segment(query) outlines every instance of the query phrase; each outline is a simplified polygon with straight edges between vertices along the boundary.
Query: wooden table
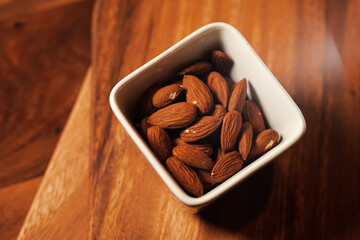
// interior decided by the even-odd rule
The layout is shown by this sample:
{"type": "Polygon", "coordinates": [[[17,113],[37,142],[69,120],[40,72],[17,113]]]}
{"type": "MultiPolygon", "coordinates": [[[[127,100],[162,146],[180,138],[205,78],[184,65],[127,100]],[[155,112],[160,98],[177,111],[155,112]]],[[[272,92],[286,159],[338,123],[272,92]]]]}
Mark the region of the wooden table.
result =
{"type": "Polygon", "coordinates": [[[13,239],[17,236],[31,204],[68,117],[80,88],[90,62],[90,30],[91,16],[93,3],[89,1],[69,0],[27,0],[23,1],[5,0],[0,0],[0,167],[0,239],[13,239]]]}
{"type": "Polygon", "coordinates": [[[359,175],[360,109],[360,48],[358,44],[360,37],[359,1],[300,1],[296,2],[276,1],[151,1],[119,1],[96,1],[92,24],[92,68],[88,73],[75,107],[55,151],[43,180],[20,233],[19,239],[62,239],[66,238],[83,239],[88,237],[92,239],[327,239],[358,239],[360,235],[360,179],[359,175]],[[111,88],[119,80],[187,35],[202,26],[213,21],[222,21],[232,24],[243,34],[301,109],[307,122],[307,132],[300,142],[260,172],[254,175],[229,193],[201,212],[194,214],[177,201],[153,170],[117,121],[109,108],[108,97],[111,88]]]}

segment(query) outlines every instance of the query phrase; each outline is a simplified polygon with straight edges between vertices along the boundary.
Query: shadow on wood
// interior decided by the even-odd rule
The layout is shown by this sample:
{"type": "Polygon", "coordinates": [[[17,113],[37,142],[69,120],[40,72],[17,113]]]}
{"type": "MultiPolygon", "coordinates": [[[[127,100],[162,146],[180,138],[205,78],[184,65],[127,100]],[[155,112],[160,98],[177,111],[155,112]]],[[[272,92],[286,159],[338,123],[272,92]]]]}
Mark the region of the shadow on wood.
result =
{"type": "Polygon", "coordinates": [[[267,204],[272,186],[273,170],[274,163],[271,163],[247,179],[221,198],[209,206],[200,211],[198,214],[200,218],[207,222],[229,230],[235,232],[239,231],[244,226],[257,217],[267,204]]]}

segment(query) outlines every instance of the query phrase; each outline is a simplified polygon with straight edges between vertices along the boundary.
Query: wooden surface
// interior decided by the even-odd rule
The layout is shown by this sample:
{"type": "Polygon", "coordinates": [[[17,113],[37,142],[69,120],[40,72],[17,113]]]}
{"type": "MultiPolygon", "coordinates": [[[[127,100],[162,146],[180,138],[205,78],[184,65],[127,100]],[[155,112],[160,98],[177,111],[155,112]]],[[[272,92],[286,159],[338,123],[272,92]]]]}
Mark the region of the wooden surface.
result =
{"type": "Polygon", "coordinates": [[[37,191],[43,177],[38,177],[30,180],[25,181],[5,187],[0,189],[0,217],[1,215],[0,224],[0,233],[1,231],[0,239],[8,240],[11,239],[16,239],[17,236],[21,228],[22,224],[31,205],[34,197],[37,191]]]}
{"type": "MultiPolygon", "coordinates": [[[[89,51],[90,47],[90,25],[91,3],[81,2],[30,14],[20,14],[0,21],[0,71],[1,75],[0,90],[0,159],[2,167],[0,171],[0,188],[5,186],[43,175],[46,167],[78,92],[90,61],[89,51]]],[[[0,16],[7,9],[0,5],[0,16]]]]}
{"type": "Polygon", "coordinates": [[[82,88],[63,133],[55,150],[44,177],[26,218],[20,233],[18,239],[83,239],[87,238],[89,226],[89,161],[90,121],[90,86],[91,70],[89,70],[83,84],[82,88]]]}
{"type": "MultiPolygon", "coordinates": [[[[61,157],[75,154],[81,163],[86,155],[86,149],[73,151],[87,141],[78,135],[85,136],[86,124],[78,125],[81,114],[75,114],[82,109],[86,109],[86,94],[81,96],[60,142],[22,229],[20,239],[68,237],[98,239],[319,239],[358,239],[360,235],[360,196],[358,192],[360,185],[358,156],[360,136],[359,116],[360,102],[360,50],[358,44],[360,37],[359,1],[299,1],[295,2],[279,1],[151,1],[97,1],[92,26],[92,67],[90,124],[89,133],[89,171],[88,182],[84,181],[84,166],[72,161],[70,165],[61,157]],[[241,184],[232,191],[201,212],[194,214],[176,200],[129,138],[110,110],[108,100],[110,90],[117,81],[203,25],[216,21],[228,22],[240,30],[301,109],[307,121],[307,132],[299,143],[268,166],[241,184]],[[64,198],[50,197],[46,201],[42,200],[48,191],[53,196],[60,192],[65,192],[64,198]],[[90,205],[83,204],[81,208],[73,202],[81,202],[86,195],[90,205]],[[73,145],[67,145],[75,137],[79,142],[73,145]],[[57,178],[63,174],[73,173],[71,177],[57,178]],[[59,191],[47,186],[62,186],[59,191]],[[73,178],[77,169],[81,177],[73,178]],[[76,231],[69,226],[79,226],[76,231]],[[60,171],[66,166],[67,171],[60,171]]],[[[86,82],[82,88],[86,93],[86,82]]]]}
{"type": "Polygon", "coordinates": [[[360,92],[359,79],[360,49],[358,45],[360,21],[359,13],[360,1],[310,1],[154,1],[150,4],[146,1],[98,1],[92,27],[93,52],[92,59],[94,64],[91,131],[92,136],[90,161],[91,193],[91,218],[90,239],[241,239],[245,238],[262,239],[359,239],[360,206],[359,147],[360,137],[359,114],[360,92]],[[172,195],[135,146],[111,112],[108,102],[108,96],[111,88],[117,81],[201,26],[214,21],[228,22],[236,27],[248,40],[303,111],[308,125],[307,133],[299,143],[269,166],[243,183],[233,191],[199,214],[190,214],[172,195]]]}
{"type": "Polygon", "coordinates": [[[13,239],[17,236],[41,181],[44,172],[67,119],[82,83],[90,61],[90,29],[92,2],[77,1],[39,0],[20,1],[8,0],[0,0],[0,166],[0,239],[13,239]]]}

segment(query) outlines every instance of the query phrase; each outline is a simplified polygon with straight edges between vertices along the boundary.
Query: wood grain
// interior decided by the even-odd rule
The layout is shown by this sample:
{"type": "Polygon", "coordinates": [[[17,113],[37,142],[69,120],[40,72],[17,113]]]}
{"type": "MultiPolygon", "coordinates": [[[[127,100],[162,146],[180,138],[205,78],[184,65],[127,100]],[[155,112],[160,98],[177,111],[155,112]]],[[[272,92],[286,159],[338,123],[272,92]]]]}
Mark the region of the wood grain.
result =
{"type": "Polygon", "coordinates": [[[88,236],[89,222],[89,155],[90,125],[90,86],[91,70],[89,70],[83,84],[83,86],[61,137],[43,179],[38,192],[32,204],[20,233],[18,239],[84,239],[88,236]]]}
{"type": "Polygon", "coordinates": [[[90,157],[91,197],[90,213],[91,217],[90,238],[99,239],[129,238],[164,239],[313,239],[339,238],[344,239],[357,239],[360,235],[358,226],[359,220],[360,195],[353,189],[359,189],[360,181],[358,174],[360,163],[357,158],[359,154],[360,127],[358,123],[360,97],[359,76],[360,50],[358,45],[359,33],[355,31],[360,25],[360,18],[356,12],[359,7],[359,1],[298,1],[294,2],[282,1],[151,1],[118,1],[117,3],[99,0],[97,4],[93,22],[93,54],[94,72],[92,84],[93,92],[91,153],[90,157]],[[307,134],[296,146],[280,157],[271,165],[247,180],[230,193],[199,214],[191,214],[171,195],[112,114],[108,104],[108,96],[111,88],[117,81],[199,27],[214,21],[228,22],[240,30],[301,108],[308,123],[307,134]]]}
{"type": "Polygon", "coordinates": [[[334,1],[274,1],[154,1],[97,1],[93,18],[92,43],[93,73],[91,81],[82,86],[91,88],[91,110],[89,103],[90,96],[82,93],[70,119],[22,230],[19,239],[44,239],[84,238],[88,235],[89,239],[358,239],[360,235],[359,193],[360,179],[358,175],[360,164],[358,160],[360,135],[359,117],[360,91],[359,80],[360,48],[358,44],[360,34],[357,30],[360,25],[359,2],[352,0],[342,2],[334,1]],[[110,111],[108,100],[110,90],[117,81],[201,26],[214,21],[224,21],[233,25],[242,32],[302,110],[308,123],[307,133],[297,145],[204,210],[195,214],[176,200],[132,142],[110,111]],[[86,119],[86,113],[80,114],[85,107],[91,125],[79,124],[80,119],[86,119]],[[84,170],[86,153],[88,158],[89,175],[86,182],[84,170]],[[61,185],[59,190],[51,188],[51,196],[46,196],[47,187],[61,185]],[[71,177],[60,178],[62,172],[72,173],[71,177]],[[74,158],[75,153],[84,165],[78,164],[74,158]],[[66,192],[65,197],[58,198],[58,192],[66,192]],[[63,161],[70,161],[66,172],[63,161]],[[76,207],[75,202],[83,203],[85,207],[76,207]],[[90,144],[90,150],[86,151],[84,145],[90,144]],[[73,139],[78,139],[75,145],[70,145],[73,139]],[[85,205],[85,195],[91,204],[85,205]],[[75,172],[83,177],[74,177],[75,172]],[[69,226],[82,226],[75,229],[69,226]]]}
{"type": "Polygon", "coordinates": [[[33,179],[16,184],[11,185],[0,189],[0,233],[1,231],[0,239],[6,240],[15,239],[19,232],[21,228],[27,213],[31,205],[42,179],[43,177],[33,178],[33,179]]]}
{"type": "MultiPolygon", "coordinates": [[[[29,7],[27,14],[20,13],[14,10],[13,15],[4,16],[7,4],[0,2],[0,103],[0,165],[0,187],[6,186],[39,176],[43,174],[73,105],[90,61],[90,23],[92,2],[81,2],[50,8],[45,8],[41,11],[31,12],[29,7]]],[[[38,1],[37,7],[41,8],[45,2],[38,1]]],[[[45,4],[49,5],[51,0],[45,4]]]]}
{"type": "Polygon", "coordinates": [[[44,0],[16,0],[18,1],[12,0],[0,0],[0,21],[5,19],[21,16],[21,15],[32,14],[49,10],[64,6],[64,5],[71,4],[75,2],[83,1],[85,0],[52,0],[48,1],[44,0]]]}

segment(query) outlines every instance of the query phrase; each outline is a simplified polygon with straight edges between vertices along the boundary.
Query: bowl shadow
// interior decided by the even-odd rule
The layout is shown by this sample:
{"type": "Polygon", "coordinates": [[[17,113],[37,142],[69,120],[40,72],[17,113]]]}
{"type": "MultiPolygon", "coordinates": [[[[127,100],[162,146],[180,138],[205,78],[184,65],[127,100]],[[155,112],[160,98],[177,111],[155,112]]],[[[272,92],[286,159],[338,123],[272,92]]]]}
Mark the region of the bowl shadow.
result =
{"type": "Polygon", "coordinates": [[[200,218],[206,222],[228,230],[233,232],[237,232],[241,230],[243,226],[250,222],[258,216],[265,207],[269,199],[272,185],[274,163],[270,163],[270,164],[261,169],[215,202],[200,210],[197,214],[200,218]]]}

